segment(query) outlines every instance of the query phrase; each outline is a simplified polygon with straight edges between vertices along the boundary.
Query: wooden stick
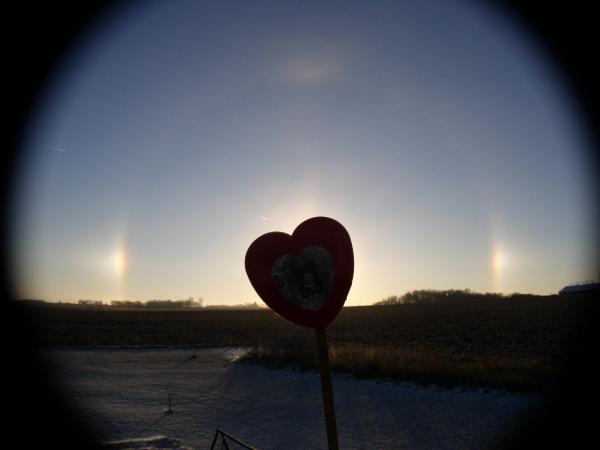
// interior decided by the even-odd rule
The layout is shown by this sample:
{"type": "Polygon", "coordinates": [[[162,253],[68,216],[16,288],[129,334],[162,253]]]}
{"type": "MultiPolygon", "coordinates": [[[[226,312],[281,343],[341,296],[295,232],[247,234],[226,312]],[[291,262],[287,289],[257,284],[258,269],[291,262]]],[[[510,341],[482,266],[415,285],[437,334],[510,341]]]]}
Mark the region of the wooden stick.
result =
{"type": "Polygon", "coordinates": [[[321,383],[324,412],[326,424],[328,444],[329,450],[338,450],[339,448],[336,425],[335,410],[328,355],[328,350],[325,331],[324,329],[315,329],[316,344],[321,383]]]}

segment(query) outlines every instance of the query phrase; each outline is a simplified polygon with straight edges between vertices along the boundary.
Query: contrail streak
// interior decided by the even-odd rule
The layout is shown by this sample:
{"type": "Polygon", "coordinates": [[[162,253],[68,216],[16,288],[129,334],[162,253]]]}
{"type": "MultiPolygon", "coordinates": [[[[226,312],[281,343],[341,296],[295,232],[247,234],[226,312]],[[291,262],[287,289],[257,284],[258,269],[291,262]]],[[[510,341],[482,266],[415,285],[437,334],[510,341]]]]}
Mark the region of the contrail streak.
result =
{"type": "Polygon", "coordinates": [[[43,144],[42,145],[43,147],[54,150],[62,152],[67,152],[67,150],[62,148],[49,145],[43,144]]]}

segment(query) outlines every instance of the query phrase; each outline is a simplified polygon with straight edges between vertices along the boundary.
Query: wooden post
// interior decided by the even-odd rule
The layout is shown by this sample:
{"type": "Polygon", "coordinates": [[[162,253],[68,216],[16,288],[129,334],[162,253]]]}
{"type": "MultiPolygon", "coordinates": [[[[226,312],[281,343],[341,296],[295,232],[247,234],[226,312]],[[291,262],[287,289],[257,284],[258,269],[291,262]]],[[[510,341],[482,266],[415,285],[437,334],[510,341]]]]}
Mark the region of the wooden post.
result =
{"type": "Polygon", "coordinates": [[[324,410],[327,434],[328,446],[329,450],[339,450],[335,414],[335,410],[328,355],[328,351],[325,330],[316,328],[315,332],[317,352],[320,375],[324,410]]]}

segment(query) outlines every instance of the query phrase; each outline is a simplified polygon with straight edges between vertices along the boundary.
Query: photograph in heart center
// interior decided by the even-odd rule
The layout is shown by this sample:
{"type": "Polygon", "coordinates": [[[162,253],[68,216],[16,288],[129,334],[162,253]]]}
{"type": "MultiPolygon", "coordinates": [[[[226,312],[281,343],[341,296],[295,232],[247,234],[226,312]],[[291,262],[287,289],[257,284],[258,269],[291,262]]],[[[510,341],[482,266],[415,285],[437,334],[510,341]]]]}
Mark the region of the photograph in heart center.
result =
{"type": "Polygon", "coordinates": [[[330,253],[324,248],[319,246],[311,246],[304,249],[301,255],[283,255],[274,263],[272,271],[273,278],[279,289],[286,298],[295,305],[301,308],[314,311],[319,309],[325,302],[333,286],[334,274],[330,253]]]}

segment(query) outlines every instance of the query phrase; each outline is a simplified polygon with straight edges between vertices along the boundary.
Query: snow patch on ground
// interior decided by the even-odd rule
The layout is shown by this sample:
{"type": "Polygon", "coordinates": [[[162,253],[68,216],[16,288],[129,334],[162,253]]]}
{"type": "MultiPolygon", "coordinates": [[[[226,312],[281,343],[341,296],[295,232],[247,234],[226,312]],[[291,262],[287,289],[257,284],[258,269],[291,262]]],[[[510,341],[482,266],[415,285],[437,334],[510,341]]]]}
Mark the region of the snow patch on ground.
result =
{"type": "Polygon", "coordinates": [[[173,450],[193,450],[193,448],[188,444],[180,440],[174,439],[159,435],[160,436],[153,436],[146,438],[130,439],[124,440],[110,441],[103,443],[103,448],[110,450],[132,450],[136,449],[153,450],[166,449],[173,450]]]}
{"type": "MultiPolygon", "coordinates": [[[[65,398],[79,409],[82,418],[97,434],[100,440],[110,444],[133,445],[137,442],[179,443],[180,447],[141,447],[146,448],[208,448],[218,428],[259,449],[326,449],[326,439],[318,374],[278,370],[233,362],[244,352],[239,348],[204,348],[200,349],[109,349],[95,350],[65,349],[47,351],[48,357],[55,361],[62,379],[65,398]],[[167,412],[170,397],[172,413],[167,412]]],[[[333,382],[340,447],[346,449],[400,448],[415,449],[483,449],[493,447],[506,432],[515,429],[522,419],[541,405],[542,397],[518,394],[437,389],[397,383],[359,380],[346,376],[335,376],[333,382]]],[[[108,448],[141,448],[132,446],[108,448]]]]}

